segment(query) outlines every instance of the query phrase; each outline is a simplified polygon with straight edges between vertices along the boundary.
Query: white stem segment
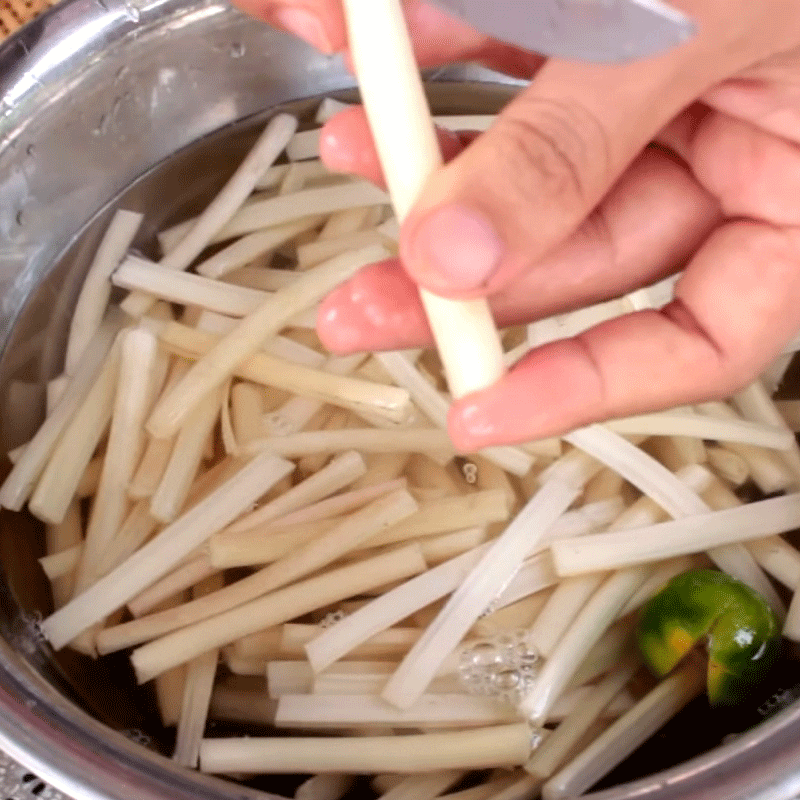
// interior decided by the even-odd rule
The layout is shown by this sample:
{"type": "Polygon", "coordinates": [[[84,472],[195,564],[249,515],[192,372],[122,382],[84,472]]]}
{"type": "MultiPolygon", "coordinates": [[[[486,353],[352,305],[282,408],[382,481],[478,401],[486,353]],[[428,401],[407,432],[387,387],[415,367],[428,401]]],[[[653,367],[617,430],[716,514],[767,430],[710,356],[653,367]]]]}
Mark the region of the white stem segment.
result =
{"type": "Polygon", "coordinates": [[[262,456],[254,459],[232,478],[164,530],[125,562],[43,622],[41,627],[55,649],[60,649],[77,635],[123,605],[149,585],[168,572],[207,539],[234,519],[279,481],[294,469],[294,464],[269,456],[262,456]]]}
{"type": "Polygon", "coordinates": [[[388,737],[324,738],[267,738],[204,740],[201,746],[201,770],[212,773],[240,772],[258,774],[281,773],[301,773],[310,771],[364,773],[387,772],[411,773],[448,769],[478,769],[515,766],[525,763],[529,755],[531,734],[526,723],[460,732],[388,737]]]}
{"type": "Polygon", "coordinates": [[[160,399],[148,422],[148,431],[158,438],[166,438],[174,434],[198,402],[211,390],[222,385],[241,363],[260,349],[264,341],[279,331],[296,313],[307,309],[340,283],[366,264],[381,258],[388,252],[379,245],[340,256],[315,269],[267,299],[251,314],[245,318],[204,357],[194,365],[183,379],[168,393],[160,399]]]}
{"type": "MultiPolygon", "coordinates": [[[[435,130],[411,46],[400,0],[347,0],[344,4],[349,36],[350,50],[356,69],[363,100],[398,219],[402,222],[422,193],[426,181],[443,164],[435,130]]],[[[421,296],[445,368],[452,393],[456,398],[487,387],[497,381],[504,373],[503,351],[488,305],[485,300],[453,301],[422,291],[421,296]]]]}
{"type": "Polygon", "coordinates": [[[513,578],[527,555],[534,550],[539,539],[566,510],[578,494],[576,490],[557,481],[549,481],[534,497],[494,543],[488,549],[471,573],[452,595],[448,602],[417,644],[411,650],[387,684],[382,695],[385,699],[400,708],[406,708],[413,704],[424,691],[449,653],[453,651],[468,630],[513,578]]]}

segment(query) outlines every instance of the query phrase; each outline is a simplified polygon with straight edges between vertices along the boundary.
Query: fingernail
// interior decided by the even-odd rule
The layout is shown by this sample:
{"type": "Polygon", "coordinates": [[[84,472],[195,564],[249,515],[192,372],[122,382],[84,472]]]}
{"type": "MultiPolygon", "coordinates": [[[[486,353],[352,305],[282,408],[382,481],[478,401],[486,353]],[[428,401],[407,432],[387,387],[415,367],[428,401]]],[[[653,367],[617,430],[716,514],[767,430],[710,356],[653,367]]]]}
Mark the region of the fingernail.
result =
{"type": "Polygon", "coordinates": [[[324,53],[333,53],[333,47],[330,40],[320,19],[309,11],[301,8],[280,6],[269,14],[276,25],[300,38],[324,53]]]}
{"type": "Polygon", "coordinates": [[[438,283],[446,290],[472,290],[485,285],[497,270],[505,253],[505,246],[494,226],[483,214],[465,206],[454,205],[442,207],[433,212],[418,226],[411,244],[411,255],[426,275],[430,276],[433,289],[438,283]]]}

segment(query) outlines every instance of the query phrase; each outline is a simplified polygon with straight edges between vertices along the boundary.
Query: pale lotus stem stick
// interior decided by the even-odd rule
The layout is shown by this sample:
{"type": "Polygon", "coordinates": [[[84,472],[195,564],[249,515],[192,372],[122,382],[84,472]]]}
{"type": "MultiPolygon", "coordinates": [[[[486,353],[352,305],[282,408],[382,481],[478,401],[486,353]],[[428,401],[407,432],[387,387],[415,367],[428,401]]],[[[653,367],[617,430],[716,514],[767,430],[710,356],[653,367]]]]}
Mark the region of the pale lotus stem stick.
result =
{"type": "MultiPolygon", "coordinates": [[[[269,660],[278,658],[283,628],[281,626],[276,626],[238,639],[232,644],[233,652],[238,656],[244,658],[260,658],[269,660]]],[[[310,676],[312,674],[310,666],[306,664],[310,676]]]]}
{"type": "Polygon", "coordinates": [[[299,246],[297,252],[298,269],[305,270],[314,267],[328,259],[346,252],[370,245],[379,244],[389,247],[391,245],[390,241],[376,230],[360,231],[353,234],[332,239],[324,239],[299,246]]]}
{"type": "MultiPolygon", "coordinates": [[[[572,713],[589,699],[595,687],[590,685],[567,689],[556,702],[548,715],[547,724],[557,724],[562,722],[572,713]]],[[[604,710],[602,716],[604,718],[617,718],[628,712],[636,703],[629,691],[624,690],[617,694],[604,710]]]]}
{"type": "MultiPolygon", "coordinates": [[[[240,455],[241,449],[236,439],[233,427],[231,411],[231,390],[233,379],[229,378],[219,390],[218,414],[220,435],[225,453],[229,457],[236,457],[240,455]]],[[[214,458],[215,438],[212,428],[212,433],[206,437],[204,453],[202,460],[207,461],[214,458]]]]}
{"type": "Polygon", "coordinates": [[[176,726],[180,718],[183,694],[186,678],[186,666],[181,664],[163,673],[159,677],[155,684],[156,699],[162,723],[167,728],[176,726]]]}
{"type": "Polygon", "coordinates": [[[300,785],[296,790],[294,796],[295,800],[342,800],[352,787],[355,781],[353,776],[342,773],[326,773],[313,776],[300,785]]]}
{"type": "Polygon", "coordinates": [[[214,593],[177,608],[107,629],[98,642],[98,646],[106,653],[148,640],[186,626],[198,624],[274,591],[331,563],[362,541],[367,540],[395,520],[411,514],[417,505],[405,491],[399,491],[379,499],[343,520],[326,533],[307,542],[261,570],[214,593]]]}
{"type": "MultiPolygon", "coordinates": [[[[393,627],[383,629],[359,643],[356,647],[350,648],[346,654],[350,660],[361,659],[388,660],[396,662],[400,656],[404,656],[420,637],[423,629],[410,627],[393,627]]],[[[295,624],[283,625],[280,653],[282,657],[302,657],[307,655],[308,645],[317,639],[325,629],[315,625],[295,624]]]]}
{"type": "Polygon", "coordinates": [[[93,496],[96,492],[98,487],[104,458],[103,456],[95,456],[87,465],[80,478],[74,495],[78,499],[82,499],[93,496]]]}
{"type": "Polygon", "coordinates": [[[600,682],[583,702],[575,708],[533,754],[531,758],[525,766],[526,771],[539,778],[544,779],[551,777],[565,761],[583,736],[591,727],[614,698],[630,681],[639,667],[639,662],[635,658],[629,661],[600,682]]]}
{"type": "Polygon", "coordinates": [[[267,456],[255,458],[233,477],[192,508],[117,568],[42,623],[45,634],[57,650],[76,635],[126,603],[144,589],[164,575],[212,535],[228,524],[293,469],[293,464],[267,456]]]}
{"type": "Polygon", "coordinates": [[[753,422],[740,419],[716,419],[712,421],[703,415],[691,412],[670,411],[609,421],[603,426],[621,435],[668,436],[684,437],[693,436],[697,438],[737,443],[783,451],[790,449],[793,438],[789,431],[773,424],[753,422]]]}
{"type": "Polygon", "coordinates": [[[510,629],[530,628],[552,593],[553,589],[545,589],[488,614],[476,622],[470,633],[477,638],[492,636],[510,629]]]}
{"type": "Polygon", "coordinates": [[[477,455],[472,459],[477,469],[475,487],[479,490],[499,489],[504,491],[512,508],[518,505],[520,499],[506,471],[485,456],[477,455]]]}
{"type": "Polygon", "coordinates": [[[114,215],[102,239],[82,285],[72,318],[68,337],[65,360],[65,374],[74,375],[81,357],[93,335],[97,332],[105,313],[112,290],[111,275],[125,255],[139,229],[143,218],[142,214],[125,210],[119,210],[114,215]]]}
{"type": "Polygon", "coordinates": [[[367,181],[351,181],[321,187],[305,189],[291,194],[255,199],[243,206],[214,238],[216,242],[224,241],[266,228],[284,224],[303,218],[316,215],[327,216],[338,211],[352,208],[388,204],[388,198],[385,192],[367,181]]]}
{"type": "Polygon", "coordinates": [[[115,537],[103,551],[98,561],[97,568],[98,576],[105,575],[129,557],[150,538],[157,528],[157,520],[150,515],[148,502],[139,500],[131,509],[115,537]]]}
{"type": "Polygon", "coordinates": [[[468,728],[519,721],[520,717],[513,707],[500,704],[493,698],[471,696],[466,694],[425,694],[409,708],[400,710],[384,702],[378,695],[368,694],[349,696],[315,694],[311,695],[284,695],[279,698],[275,724],[277,728],[326,729],[386,726],[405,728],[468,728]]]}
{"type": "MultiPolygon", "coordinates": [[[[344,5],[351,53],[368,117],[398,219],[403,222],[422,193],[425,183],[443,162],[399,0],[346,0],[344,5]]],[[[423,291],[421,295],[445,368],[453,396],[458,398],[491,385],[501,377],[505,370],[501,343],[487,302],[481,299],[463,302],[448,300],[423,291]]]]}
{"type": "Polygon", "coordinates": [[[400,708],[407,708],[422,694],[449,653],[453,651],[468,630],[512,579],[526,557],[536,546],[537,540],[567,509],[577,496],[578,491],[557,481],[552,481],[545,485],[497,539],[490,544],[479,562],[453,594],[434,622],[408,654],[388,683],[382,695],[386,700],[400,708]]]}
{"type": "Polygon", "coordinates": [[[184,507],[194,480],[200,468],[206,443],[214,428],[219,415],[220,404],[222,399],[220,389],[214,389],[194,408],[181,427],[175,439],[170,458],[159,485],[150,502],[150,511],[154,518],[165,524],[171,522],[178,517],[184,507]]]}
{"type": "MultiPolygon", "coordinates": [[[[238,533],[282,519],[283,524],[287,525],[313,521],[313,517],[306,511],[311,504],[324,502],[329,497],[365,474],[366,466],[362,457],[356,452],[352,450],[345,452],[331,461],[327,466],[269,503],[244,516],[228,527],[220,536],[238,533]],[[296,513],[304,516],[295,517],[296,513]]],[[[383,492],[363,492],[351,508],[345,503],[329,502],[327,507],[329,511],[329,516],[355,509],[379,497],[383,492]],[[359,498],[365,498],[362,503],[359,498]]],[[[330,518],[323,516],[316,519],[330,518]]]]}
{"type": "Polygon", "coordinates": [[[540,547],[549,549],[551,542],[563,538],[569,538],[591,534],[604,529],[622,514],[625,508],[622,498],[619,496],[587,504],[567,512],[545,533],[540,542],[540,547]]]}
{"type": "Polygon", "coordinates": [[[303,661],[269,661],[266,667],[267,687],[270,697],[276,699],[287,694],[309,694],[313,691],[314,681],[314,674],[309,665],[303,661]]]}
{"type": "Polygon", "coordinates": [[[58,405],[46,419],[26,447],[23,454],[11,470],[0,490],[0,505],[12,511],[20,511],[27,500],[65,430],[81,406],[103,367],[107,356],[121,327],[121,318],[113,313],[100,327],[86,348],[73,376],[58,405]]]}
{"type": "Polygon", "coordinates": [[[375,775],[370,782],[371,788],[377,793],[384,793],[401,783],[405,779],[402,774],[389,772],[375,775]]]}
{"type": "MultiPolygon", "coordinates": [[[[178,764],[192,768],[197,767],[199,759],[199,749],[205,730],[219,657],[219,650],[211,650],[186,664],[186,676],[173,758],[178,764]]],[[[198,597],[221,588],[223,582],[221,576],[215,576],[206,580],[194,589],[193,596],[198,597]]]]}
{"type": "MultiPolygon", "coordinates": [[[[343,515],[362,507],[368,503],[395,490],[408,488],[406,478],[394,478],[387,481],[341,493],[312,504],[293,512],[281,516],[270,523],[270,529],[278,530],[292,525],[315,522],[343,515]]],[[[233,531],[237,523],[235,523],[227,529],[233,531]]]]}
{"type": "MultiPolygon", "coordinates": [[[[346,180],[350,176],[343,176],[329,171],[324,163],[318,160],[309,160],[302,164],[295,164],[294,167],[300,167],[306,182],[312,182],[324,179],[333,181],[338,180],[346,180]]],[[[283,164],[270,167],[262,176],[256,184],[256,190],[277,189],[292,164],[283,164]]]]}
{"type": "Polygon", "coordinates": [[[241,445],[258,438],[263,435],[264,393],[262,388],[245,382],[236,382],[231,389],[231,414],[234,434],[237,443],[241,445]]]}
{"type": "Polygon", "coordinates": [[[281,182],[278,191],[278,195],[287,195],[295,193],[303,189],[306,181],[302,169],[298,169],[295,165],[290,164],[288,169],[281,182]]]}
{"type": "Polygon", "coordinates": [[[614,723],[570,763],[554,776],[544,785],[542,793],[544,800],[560,800],[581,795],[633,752],[702,691],[705,677],[697,666],[691,663],[682,667],[659,684],[630,711],[614,723]]]}
{"type": "Polygon", "coordinates": [[[588,454],[577,448],[573,448],[559,457],[538,474],[535,481],[536,490],[550,480],[558,480],[569,485],[582,488],[606,466],[588,454]]]}
{"type": "MultiPolygon", "coordinates": [[[[265,416],[263,424],[265,433],[275,436],[283,436],[298,432],[309,425],[312,420],[324,405],[322,400],[313,399],[309,397],[295,396],[265,416]]],[[[334,357],[327,360],[322,367],[324,371],[334,375],[347,376],[353,373],[363,360],[364,354],[340,358],[334,357]]]]}
{"type": "Polygon", "coordinates": [[[20,445],[12,450],[8,451],[7,456],[12,465],[15,465],[20,459],[24,453],[28,443],[23,443],[25,444],[20,445]]]}
{"type": "Polygon", "coordinates": [[[800,641],[800,592],[795,591],[791,601],[787,615],[783,626],[782,635],[787,638],[795,642],[800,641]]]}
{"type": "Polygon", "coordinates": [[[430,501],[422,505],[417,513],[371,540],[370,546],[383,546],[431,535],[446,533],[467,528],[508,521],[512,511],[504,491],[494,489],[463,495],[452,496],[430,501]]]}
{"type": "MultiPolygon", "coordinates": [[[[330,454],[325,452],[316,454],[309,454],[297,460],[297,468],[299,475],[306,476],[312,475],[323,469],[330,458],[330,454]]],[[[351,416],[349,411],[339,408],[333,410],[325,421],[320,427],[321,431],[329,432],[340,431],[345,431],[348,427],[351,421],[351,416]]]]}
{"type": "Polygon", "coordinates": [[[410,546],[404,550],[366,560],[312,577],[276,591],[211,618],[181,629],[135,650],[131,658],[140,681],[147,681],[177,663],[183,663],[213,647],[220,647],[256,631],[297,618],[318,608],[326,606],[363,592],[424,571],[425,566],[418,547],[410,546]]]}
{"type": "MultiPolygon", "coordinates": [[[[416,489],[434,490],[441,493],[440,496],[465,494],[469,487],[464,487],[464,481],[459,481],[449,473],[446,468],[427,455],[420,453],[416,453],[410,457],[405,473],[411,485],[416,489]]],[[[509,503],[509,507],[513,504],[509,503]]]]}
{"type": "MultiPolygon", "coordinates": [[[[404,353],[376,353],[374,357],[392,377],[398,385],[408,390],[413,400],[430,420],[440,428],[447,428],[447,414],[449,403],[423,375],[404,353]]],[[[533,465],[534,458],[519,448],[511,447],[492,447],[484,450],[482,454],[501,468],[519,476],[527,474],[533,465]]]]}
{"type": "MultiPolygon", "coordinates": [[[[792,485],[793,477],[789,470],[776,452],[766,450],[749,445],[732,442],[728,442],[726,446],[746,461],[752,478],[762,492],[769,494],[785,490],[792,485]]],[[[741,419],[728,404],[720,402],[701,403],[697,407],[699,412],[713,418],[739,421],[741,419]]]]}
{"type": "Polygon", "coordinates": [[[733,396],[732,401],[733,405],[742,415],[751,420],[767,425],[772,425],[784,430],[789,437],[789,447],[779,455],[793,475],[796,485],[800,480],[800,452],[793,431],[788,427],[769,394],[764,387],[760,380],[756,380],[743,390],[733,396]]]}
{"type": "Polygon", "coordinates": [[[129,611],[135,617],[140,617],[152,611],[166,600],[194,586],[220,571],[211,565],[209,558],[202,554],[190,559],[184,564],[166,575],[129,601],[127,605],[129,611]]]}
{"type": "MultiPolygon", "coordinates": [[[[693,462],[691,460],[687,461],[687,454],[681,451],[676,444],[676,437],[666,436],[657,436],[652,438],[645,442],[643,449],[650,455],[658,461],[670,471],[675,472],[693,462]]],[[[702,440],[697,440],[702,445],[702,440]]]]}
{"type": "MultiPolygon", "coordinates": [[[[508,787],[490,795],[484,800],[535,800],[539,797],[542,781],[529,775],[517,779],[508,787]]],[[[451,796],[451,800],[456,800],[456,798],[451,796]]]]}
{"type": "Polygon", "coordinates": [[[783,400],[781,401],[776,401],[775,405],[786,425],[795,432],[800,431],[800,400],[783,400]]]}
{"type": "Polygon", "coordinates": [[[749,479],[750,475],[748,464],[742,457],[726,447],[718,446],[708,446],[707,451],[709,465],[713,471],[723,479],[736,487],[742,486],[749,479]]]}
{"type": "MultiPolygon", "coordinates": [[[[315,123],[322,126],[339,113],[352,107],[352,105],[332,98],[326,97],[320,104],[314,118],[315,123]]],[[[307,800],[313,800],[311,797],[307,800]]]]}
{"type": "MultiPolygon", "coordinates": [[[[341,522],[341,517],[333,519],[295,525],[276,531],[270,531],[268,526],[259,527],[231,535],[217,534],[208,542],[208,556],[211,563],[216,569],[228,569],[238,567],[262,567],[284,558],[293,551],[324,535],[341,522]]],[[[357,558],[364,556],[360,553],[350,553],[357,558]]]]}
{"type": "Polygon", "coordinates": [[[793,547],[780,536],[771,536],[747,544],[746,546],[761,567],[774,578],[791,590],[795,591],[800,588],[800,551],[793,547]]]}
{"type": "Polygon", "coordinates": [[[568,687],[580,687],[592,682],[612,669],[627,655],[636,647],[632,622],[628,620],[622,620],[612,625],[603,636],[591,649],[570,680],[568,687]]]}
{"type": "MultiPolygon", "coordinates": [[[[79,556],[83,535],[83,525],[79,501],[72,501],[68,507],[61,522],[57,525],[49,525],[46,529],[46,540],[47,552],[53,555],[74,552],[79,556]]],[[[78,563],[76,558],[68,568],[56,577],[50,575],[41,560],[42,566],[50,578],[54,609],[59,609],[71,598],[74,584],[74,570],[78,563]]]]}
{"type": "Polygon", "coordinates": [[[278,702],[270,698],[262,691],[258,691],[238,689],[218,684],[213,690],[209,712],[210,718],[218,720],[238,722],[272,727],[278,702]]]}
{"type": "MultiPolygon", "coordinates": [[[[69,377],[66,373],[48,381],[46,389],[46,413],[50,414],[59,402],[64,391],[69,382],[69,377]]],[[[36,390],[38,393],[38,384],[36,390]]]]}
{"type": "MultiPolygon", "coordinates": [[[[375,669],[369,672],[326,672],[314,678],[312,684],[311,692],[295,692],[294,694],[307,694],[340,696],[345,695],[372,695],[377,699],[387,679],[396,666],[395,662],[377,662],[373,662],[375,669]]],[[[454,674],[435,679],[429,687],[429,694],[463,695],[463,688],[454,674]]],[[[342,666],[349,664],[363,664],[369,662],[342,662],[342,666]]],[[[293,694],[292,691],[283,694],[293,694]]]]}
{"type": "Polygon", "coordinates": [[[402,476],[410,457],[409,453],[380,453],[376,454],[365,454],[365,461],[367,465],[367,473],[351,486],[354,491],[365,489],[379,485],[384,482],[394,480],[402,476]]]}
{"type": "MultiPolygon", "coordinates": [[[[80,539],[77,543],[38,559],[40,565],[45,574],[51,582],[68,575],[73,571],[77,565],[82,547],[82,542],[80,539]]],[[[47,526],[48,533],[66,524],[72,525],[74,521],[65,516],[65,520],[58,526],[47,526]]],[[[70,508],[69,514],[73,513],[70,508]]]]}
{"type": "Polygon", "coordinates": [[[191,306],[234,317],[244,317],[251,313],[271,295],[265,292],[215,280],[191,273],[164,271],[157,263],[132,255],[127,257],[114,274],[113,281],[115,286],[152,296],[174,303],[191,306]]]}
{"type": "Polygon", "coordinates": [[[551,708],[569,682],[577,667],[589,652],[592,646],[601,638],[620,610],[651,573],[652,569],[646,565],[618,572],[608,577],[592,596],[565,633],[554,649],[520,704],[520,710],[535,725],[540,725],[545,721],[551,708]]]}
{"type": "Polygon", "coordinates": [[[525,723],[463,731],[403,736],[339,738],[267,738],[204,740],[201,746],[201,771],[213,773],[240,771],[250,773],[345,772],[357,774],[390,771],[409,773],[449,769],[480,769],[498,767],[517,766],[527,761],[530,753],[530,730],[525,723]]]}
{"type": "Polygon", "coordinates": [[[487,526],[478,526],[447,534],[421,539],[419,543],[424,557],[428,565],[435,566],[465,553],[485,543],[489,538],[487,526]]]}
{"type": "Polygon", "coordinates": [[[439,772],[425,773],[409,776],[380,796],[380,800],[433,800],[462,780],[468,774],[461,770],[448,770],[439,772]]]}
{"type": "Polygon", "coordinates": [[[135,329],[121,334],[119,371],[106,455],[97,492],[87,527],[86,538],[76,576],[75,590],[77,594],[85,590],[99,577],[98,566],[104,552],[120,529],[128,508],[127,488],[136,467],[142,449],[144,437],[143,425],[152,397],[158,349],[155,337],[147,330],[135,329]]]}
{"type": "Polygon", "coordinates": [[[276,437],[252,442],[248,450],[254,452],[269,452],[289,458],[298,458],[320,452],[334,453],[353,449],[363,453],[401,453],[426,452],[431,450],[455,452],[446,432],[434,429],[413,429],[385,430],[370,428],[368,429],[348,429],[340,431],[306,431],[283,437],[276,437]]]}
{"type": "Polygon", "coordinates": [[[612,569],[710,550],[725,545],[756,540],[800,527],[800,495],[792,494],[753,503],[740,507],[662,523],[633,531],[624,531],[556,541],[551,546],[556,568],[562,576],[606,569],[612,569]]]}
{"type": "Polygon", "coordinates": [[[703,563],[702,557],[690,556],[680,556],[669,560],[658,565],[650,577],[643,583],[626,604],[618,613],[617,618],[620,619],[637,610],[662,589],[674,577],[697,567],[703,563]]]}
{"type": "Polygon", "coordinates": [[[502,591],[489,605],[484,614],[489,613],[498,608],[502,608],[557,584],[559,580],[552,563],[552,558],[548,552],[543,552],[527,559],[513,578],[502,591]]]}
{"type": "Polygon", "coordinates": [[[196,272],[202,276],[219,280],[225,276],[229,276],[233,271],[250,263],[255,259],[271,253],[297,236],[320,225],[324,218],[320,216],[307,216],[299,219],[247,235],[221,250],[198,265],[196,272]]]}
{"type": "Polygon", "coordinates": [[[240,659],[227,648],[224,651],[224,663],[231,674],[246,677],[262,677],[265,671],[267,662],[263,660],[250,660],[240,659]]]}
{"type": "MultiPolygon", "coordinates": [[[[235,214],[252,191],[258,180],[279,156],[296,131],[298,121],[288,114],[279,114],[271,120],[253,147],[223,188],[195,221],[186,235],[159,263],[162,269],[176,271],[186,270],[235,214]]],[[[122,304],[123,310],[132,316],[143,316],[153,304],[152,298],[142,293],[133,293],[122,304]]]]}
{"type": "Polygon", "coordinates": [[[364,228],[369,216],[370,206],[357,207],[345,209],[331,214],[319,234],[317,241],[332,240],[356,233],[364,228]]]}
{"type": "Polygon", "coordinates": [[[238,268],[222,277],[224,282],[253,289],[270,292],[274,292],[285,287],[297,279],[298,275],[293,271],[282,269],[246,266],[238,268]]]}
{"type": "Polygon", "coordinates": [[[118,377],[119,357],[119,348],[113,347],[99,376],[81,404],[71,422],[67,425],[44,470],[29,501],[29,510],[38,518],[51,524],[59,524],[76,494],[81,478],[107,429],[111,419],[118,377]]]}

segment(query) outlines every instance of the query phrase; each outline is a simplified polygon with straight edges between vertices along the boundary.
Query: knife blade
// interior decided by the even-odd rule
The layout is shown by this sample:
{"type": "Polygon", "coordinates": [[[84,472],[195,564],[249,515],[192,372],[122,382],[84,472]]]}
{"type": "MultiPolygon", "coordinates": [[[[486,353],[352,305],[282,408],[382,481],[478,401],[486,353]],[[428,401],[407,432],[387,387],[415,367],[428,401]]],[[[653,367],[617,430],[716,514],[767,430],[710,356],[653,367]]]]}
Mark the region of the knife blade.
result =
{"type": "Polygon", "coordinates": [[[435,5],[489,36],[547,56],[597,63],[619,63],[646,58],[679,46],[694,36],[695,26],[690,17],[658,0],[428,0],[435,5]]]}

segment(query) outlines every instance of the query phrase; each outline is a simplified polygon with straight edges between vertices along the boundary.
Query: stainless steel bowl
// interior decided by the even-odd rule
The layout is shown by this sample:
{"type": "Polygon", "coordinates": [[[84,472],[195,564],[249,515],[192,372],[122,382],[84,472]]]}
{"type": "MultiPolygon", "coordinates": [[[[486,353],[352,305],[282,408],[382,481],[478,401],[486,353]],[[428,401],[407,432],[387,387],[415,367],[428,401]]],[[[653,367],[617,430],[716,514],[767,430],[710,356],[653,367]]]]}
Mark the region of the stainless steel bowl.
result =
{"type": "MultiPolygon", "coordinates": [[[[41,418],[46,380],[58,374],[68,319],[83,272],[109,213],[118,203],[147,212],[149,226],[138,245],[147,250],[154,229],[192,211],[221,184],[270,110],[287,103],[301,114],[311,108],[311,97],[352,89],[352,80],[337,59],[327,58],[240,15],[217,0],[68,0],[0,46],[0,447],[6,450],[25,441],[41,418]]],[[[148,692],[136,689],[124,659],[93,664],[70,654],[53,654],[36,634],[36,610],[47,612],[48,592],[35,560],[42,546],[42,531],[26,516],[0,514],[0,746],[61,790],[81,800],[241,800],[276,796],[182,770],[158,753],[161,732],[147,709],[152,706],[148,692]]],[[[708,800],[782,800],[800,795],[800,707],[794,707],[732,743],[665,773],[594,795],[597,800],[704,798],[708,800]]],[[[432,76],[431,97],[439,108],[468,111],[500,106],[509,91],[508,82],[480,69],[449,69],[432,76]]],[[[279,793],[281,783],[265,781],[264,788],[279,793]]]]}

